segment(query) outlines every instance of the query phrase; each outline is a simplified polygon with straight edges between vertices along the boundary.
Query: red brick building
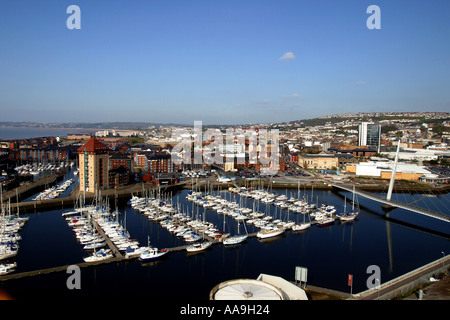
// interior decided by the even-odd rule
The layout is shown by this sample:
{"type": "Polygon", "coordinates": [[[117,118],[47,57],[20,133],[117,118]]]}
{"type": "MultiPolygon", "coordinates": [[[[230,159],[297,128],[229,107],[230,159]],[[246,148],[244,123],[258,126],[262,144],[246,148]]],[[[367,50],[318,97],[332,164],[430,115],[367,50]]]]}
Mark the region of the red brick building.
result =
{"type": "Polygon", "coordinates": [[[112,170],[119,168],[121,166],[129,170],[131,170],[131,158],[130,158],[123,153],[121,152],[117,152],[113,154],[112,154],[109,159],[109,169],[112,170]]]}
{"type": "Polygon", "coordinates": [[[144,171],[148,171],[154,173],[170,173],[177,172],[181,167],[177,164],[173,163],[172,158],[170,154],[162,153],[155,153],[151,152],[147,153],[139,153],[135,154],[134,160],[138,166],[144,169],[144,171]]]}

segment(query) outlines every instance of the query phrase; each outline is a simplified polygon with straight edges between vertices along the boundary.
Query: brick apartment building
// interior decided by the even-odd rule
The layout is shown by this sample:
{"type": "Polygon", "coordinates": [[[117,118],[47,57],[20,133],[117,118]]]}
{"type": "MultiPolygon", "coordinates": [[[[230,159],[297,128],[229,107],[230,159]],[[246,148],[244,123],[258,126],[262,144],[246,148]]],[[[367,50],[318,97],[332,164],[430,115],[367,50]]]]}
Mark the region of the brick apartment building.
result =
{"type": "Polygon", "coordinates": [[[121,166],[129,170],[131,170],[131,158],[121,152],[116,152],[112,154],[111,154],[109,158],[109,169],[112,170],[119,168],[121,166]]]}
{"type": "Polygon", "coordinates": [[[109,148],[97,139],[93,137],[81,147],[78,149],[79,157],[79,164],[80,192],[89,192],[93,193],[97,190],[106,190],[109,186],[109,174],[108,170],[109,164],[109,148]]]}
{"type": "Polygon", "coordinates": [[[125,185],[129,184],[130,180],[130,175],[132,167],[131,162],[131,158],[125,154],[121,152],[116,152],[111,154],[109,158],[109,172],[108,170],[109,177],[109,188],[114,188],[125,185]]]}
{"type": "Polygon", "coordinates": [[[144,171],[148,171],[154,173],[171,173],[176,172],[180,169],[180,165],[173,163],[172,158],[170,154],[162,153],[145,152],[135,153],[134,159],[137,166],[142,168],[144,171]]]}
{"type": "Polygon", "coordinates": [[[67,161],[72,158],[72,152],[74,151],[69,148],[63,147],[45,147],[43,148],[37,148],[21,149],[17,151],[12,152],[14,160],[24,160],[40,162],[49,161],[49,162],[56,161],[67,161]]]}

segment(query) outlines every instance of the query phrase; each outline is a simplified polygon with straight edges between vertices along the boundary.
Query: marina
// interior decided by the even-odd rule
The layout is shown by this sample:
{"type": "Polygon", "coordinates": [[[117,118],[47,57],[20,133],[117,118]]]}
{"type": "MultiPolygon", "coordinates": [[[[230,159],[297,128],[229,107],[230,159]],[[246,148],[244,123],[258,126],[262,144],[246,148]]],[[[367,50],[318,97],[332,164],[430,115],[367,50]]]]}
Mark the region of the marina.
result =
{"type": "Polygon", "coordinates": [[[80,309],[82,298],[104,315],[106,309],[143,309],[136,302],[142,300],[177,316],[217,316],[263,314],[279,320],[278,310],[300,317],[299,303],[252,304],[251,300],[427,300],[427,289],[437,282],[444,283],[437,295],[449,300],[450,240],[450,92],[445,84],[450,82],[448,59],[448,1],[424,1],[367,3],[329,0],[325,3],[314,1],[203,1],[198,3],[157,1],[137,3],[85,1],[79,3],[3,1],[0,16],[6,35],[3,39],[0,137],[0,299],[70,302],[70,310],[80,309]],[[235,300],[251,302],[241,306],[231,303],[207,306],[212,300],[235,300]],[[119,300],[117,306],[97,305],[102,299],[119,300]],[[409,28],[412,22],[421,28],[409,28]]]}
{"type": "MultiPolygon", "coordinates": [[[[186,259],[205,259],[219,250],[244,250],[258,243],[271,246],[293,238],[308,239],[310,233],[315,234],[319,230],[350,229],[353,239],[353,227],[360,225],[360,210],[371,212],[370,205],[361,208],[358,193],[347,188],[343,194],[324,189],[318,185],[301,188],[300,183],[290,189],[272,188],[272,183],[254,182],[239,186],[233,183],[215,184],[206,177],[185,182],[180,184],[181,188],[146,188],[144,184],[87,196],[77,191],[77,169],[71,169],[54,186],[27,198],[22,202],[8,200],[2,211],[3,216],[2,243],[4,263],[0,265],[0,283],[8,283],[38,275],[57,274],[75,264],[86,271],[104,266],[137,263],[144,267],[167,263],[175,256],[184,254],[186,259]],[[51,202],[57,205],[61,200],[61,210],[55,210],[70,230],[78,247],[67,251],[66,261],[74,261],[69,264],[54,264],[49,267],[30,267],[34,264],[19,253],[20,230],[29,219],[52,208],[51,202]],[[14,235],[5,233],[11,225],[21,222],[14,235]],[[34,214],[26,214],[29,209],[25,204],[33,202],[34,214]],[[19,212],[25,213],[27,217],[20,217],[19,212]],[[69,259],[69,251],[76,254],[69,259]],[[59,199],[60,194],[66,196],[59,199]]],[[[289,245],[278,250],[289,250],[289,245]]],[[[447,234],[437,230],[436,235],[447,234]]],[[[392,244],[389,238],[389,256],[392,244]]],[[[319,286],[330,288],[328,283],[319,286]]],[[[344,290],[338,286],[332,289],[344,290]]],[[[20,198],[16,191],[16,200],[20,198]]],[[[320,270],[323,266],[315,266],[320,270]]]]}
{"type": "MultiPolygon", "coordinates": [[[[90,205],[74,210],[52,210],[53,214],[40,213],[61,221],[72,231],[64,242],[64,251],[69,250],[73,255],[65,255],[70,264],[59,264],[55,261],[64,261],[64,254],[58,259],[30,263],[25,255],[19,254],[14,271],[0,277],[2,286],[23,279],[36,279],[32,275],[52,274],[57,279],[58,271],[65,271],[69,265],[76,264],[89,274],[98,268],[114,269],[125,263],[129,266],[150,264],[165,274],[158,266],[170,264],[172,260],[189,259],[184,264],[192,259],[217,259],[217,253],[225,249],[224,254],[233,256],[239,252],[249,254],[247,248],[263,247],[255,251],[274,254],[274,250],[285,251],[293,245],[297,247],[306,239],[310,244],[303,255],[319,244],[323,250],[329,247],[330,236],[339,230],[345,234],[344,248],[348,246],[348,237],[353,238],[356,234],[352,235],[360,226],[362,222],[361,213],[349,222],[343,222],[338,217],[344,210],[336,209],[344,205],[351,206],[350,201],[334,196],[330,191],[294,190],[278,191],[272,192],[273,201],[260,199],[256,190],[241,188],[232,188],[211,192],[200,192],[186,189],[173,195],[168,194],[158,195],[149,191],[141,196],[134,196],[112,211],[106,203],[99,205],[90,205]],[[83,210],[97,216],[98,232],[105,244],[93,251],[84,248],[74,234],[74,227],[78,222],[71,220],[72,227],[66,218],[74,217],[83,210]],[[115,231],[121,230],[121,235],[126,235],[127,240],[136,239],[136,243],[127,246],[114,244],[111,229],[106,227],[106,222],[114,226],[115,231]],[[139,259],[144,250],[151,247],[164,250],[166,254],[155,259],[139,259]],[[275,227],[284,230],[277,237],[258,238],[258,233],[275,227]],[[224,244],[225,240],[240,235],[245,235],[245,239],[237,244],[224,244]],[[333,223],[323,227],[315,226],[325,216],[333,217],[333,223]],[[310,206],[312,202],[298,199],[316,199],[308,214],[302,214],[301,204],[310,206]],[[190,251],[186,249],[203,242],[208,243],[207,248],[190,251]],[[321,234],[312,247],[310,237],[321,234]],[[235,210],[227,211],[228,207],[214,205],[217,203],[230,205],[235,210]],[[282,209],[281,201],[288,202],[292,206],[282,209]],[[52,265],[42,268],[38,266],[52,261],[52,265]],[[318,199],[324,200],[324,205],[319,205],[318,199]],[[306,197],[297,197],[301,193],[306,197]],[[321,230],[330,232],[324,234],[321,230]],[[94,258],[94,252],[99,256],[94,258]]],[[[275,265],[265,262],[259,269],[270,270],[274,274],[281,272],[288,280],[290,271],[286,274],[286,267],[293,264],[284,258],[279,257],[283,262],[275,265]]],[[[330,285],[330,279],[323,283],[315,277],[314,285],[345,291],[343,287],[330,285]]],[[[370,214],[362,207],[363,219],[378,221],[377,215],[370,214]]],[[[247,274],[251,270],[240,264],[239,275],[247,274]]],[[[259,259],[254,256],[255,262],[250,262],[246,257],[247,265],[255,267],[259,259]]],[[[31,223],[27,223],[27,228],[32,226],[36,214],[30,214],[31,223]]],[[[313,263],[315,269],[322,270],[321,266],[313,263]]],[[[439,242],[440,237],[429,236],[439,242]]],[[[309,259],[316,260],[313,255],[309,259]]],[[[352,199],[351,193],[347,198],[352,199]]]]}

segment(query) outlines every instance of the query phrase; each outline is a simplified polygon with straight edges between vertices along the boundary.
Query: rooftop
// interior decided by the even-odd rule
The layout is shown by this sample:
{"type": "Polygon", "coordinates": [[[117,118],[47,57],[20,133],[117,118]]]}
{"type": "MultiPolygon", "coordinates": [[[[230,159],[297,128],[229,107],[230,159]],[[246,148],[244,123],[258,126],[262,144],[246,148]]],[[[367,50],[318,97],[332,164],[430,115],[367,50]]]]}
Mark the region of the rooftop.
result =
{"type": "Polygon", "coordinates": [[[84,145],[77,150],[80,152],[90,152],[109,151],[109,148],[97,139],[98,138],[93,137],[88,141],[87,141],[84,145]]]}
{"type": "Polygon", "coordinates": [[[117,152],[113,154],[110,157],[110,159],[115,160],[129,160],[130,158],[126,155],[121,152],[117,152]]]}

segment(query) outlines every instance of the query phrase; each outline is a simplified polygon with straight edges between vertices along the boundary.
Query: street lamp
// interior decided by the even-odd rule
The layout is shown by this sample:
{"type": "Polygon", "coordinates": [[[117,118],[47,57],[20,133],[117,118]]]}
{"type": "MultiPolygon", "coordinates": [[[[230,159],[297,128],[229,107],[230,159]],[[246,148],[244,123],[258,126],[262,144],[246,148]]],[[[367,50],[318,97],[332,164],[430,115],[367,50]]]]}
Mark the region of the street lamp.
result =
{"type": "MultiPolygon", "coordinates": [[[[445,254],[442,250],[441,253],[443,254],[443,258],[444,258],[445,258],[445,254]]],[[[443,267],[444,269],[445,260],[443,259],[443,267]]]]}

